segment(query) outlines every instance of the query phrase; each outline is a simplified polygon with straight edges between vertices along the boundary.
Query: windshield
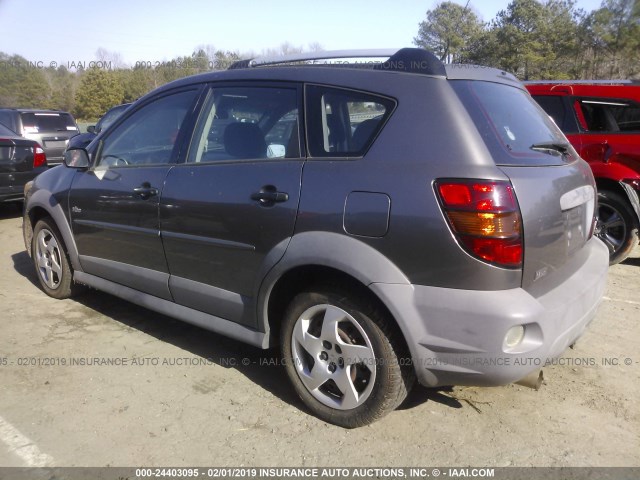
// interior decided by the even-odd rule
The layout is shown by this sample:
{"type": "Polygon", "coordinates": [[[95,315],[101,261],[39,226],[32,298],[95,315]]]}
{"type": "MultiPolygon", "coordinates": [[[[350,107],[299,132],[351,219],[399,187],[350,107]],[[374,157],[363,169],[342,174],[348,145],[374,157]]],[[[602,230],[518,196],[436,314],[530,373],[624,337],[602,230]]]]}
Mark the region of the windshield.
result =
{"type": "Polygon", "coordinates": [[[475,81],[452,81],[454,88],[467,108],[498,165],[527,165],[560,164],[564,161],[559,152],[564,149],[534,148],[541,145],[554,145],[567,146],[566,150],[569,156],[573,156],[573,151],[562,133],[553,121],[531,97],[522,89],[498,83],[475,81]]]}
{"type": "Polygon", "coordinates": [[[73,118],[70,114],[57,112],[22,112],[22,117],[23,129],[24,133],[58,132],[61,131],[78,131],[77,127],[73,118]]]}
{"type": "Polygon", "coordinates": [[[99,120],[96,126],[96,132],[100,132],[104,130],[119,118],[129,105],[130,104],[125,104],[118,106],[111,109],[99,120]]]}

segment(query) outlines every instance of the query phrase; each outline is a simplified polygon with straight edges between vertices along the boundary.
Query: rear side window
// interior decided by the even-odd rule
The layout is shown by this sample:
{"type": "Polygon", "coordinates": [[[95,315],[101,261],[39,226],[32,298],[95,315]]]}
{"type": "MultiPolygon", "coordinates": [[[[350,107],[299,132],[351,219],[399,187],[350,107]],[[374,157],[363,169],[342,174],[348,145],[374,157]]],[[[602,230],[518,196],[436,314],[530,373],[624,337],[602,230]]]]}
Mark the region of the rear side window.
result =
{"type": "Polygon", "coordinates": [[[567,144],[567,140],[558,127],[545,111],[524,91],[518,88],[498,83],[471,81],[451,81],[452,85],[467,108],[485,141],[491,150],[497,164],[524,165],[548,164],[550,157],[531,148],[535,145],[545,143],[567,144]]]}
{"type": "Polygon", "coordinates": [[[368,93],[317,86],[306,86],[307,121],[307,134],[311,157],[331,157],[362,156],[369,148],[392,111],[395,105],[393,100],[368,93]]]}
{"type": "Polygon", "coordinates": [[[262,160],[300,157],[298,114],[298,90],[293,88],[252,87],[214,87],[210,93],[200,115],[187,161],[194,163],[203,163],[234,160],[262,160]]]}
{"type": "Polygon", "coordinates": [[[58,132],[63,131],[79,131],[72,116],[68,113],[48,112],[23,112],[21,115],[24,133],[58,132]]]}
{"type": "Polygon", "coordinates": [[[634,102],[624,100],[606,99],[579,99],[579,106],[585,119],[587,130],[593,132],[615,133],[618,132],[640,132],[640,106],[634,102]]]}

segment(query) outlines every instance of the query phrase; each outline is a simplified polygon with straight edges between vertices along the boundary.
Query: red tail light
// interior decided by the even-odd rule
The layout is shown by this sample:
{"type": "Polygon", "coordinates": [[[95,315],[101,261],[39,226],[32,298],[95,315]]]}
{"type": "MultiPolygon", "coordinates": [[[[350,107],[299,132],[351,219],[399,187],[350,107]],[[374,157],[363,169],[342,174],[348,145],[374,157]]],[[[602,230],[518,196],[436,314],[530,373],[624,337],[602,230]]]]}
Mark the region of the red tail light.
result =
{"type": "Polygon", "coordinates": [[[46,157],[46,155],[42,147],[38,144],[36,144],[36,145],[33,150],[34,150],[34,155],[33,166],[34,168],[44,166],[47,164],[46,157]]]}
{"type": "Polygon", "coordinates": [[[462,180],[438,180],[436,184],[436,190],[444,212],[454,233],[462,246],[472,255],[485,261],[502,267],[513,268],[522,268],[523,248],[520,213],[511,183],[503,181],[462,180]]]}

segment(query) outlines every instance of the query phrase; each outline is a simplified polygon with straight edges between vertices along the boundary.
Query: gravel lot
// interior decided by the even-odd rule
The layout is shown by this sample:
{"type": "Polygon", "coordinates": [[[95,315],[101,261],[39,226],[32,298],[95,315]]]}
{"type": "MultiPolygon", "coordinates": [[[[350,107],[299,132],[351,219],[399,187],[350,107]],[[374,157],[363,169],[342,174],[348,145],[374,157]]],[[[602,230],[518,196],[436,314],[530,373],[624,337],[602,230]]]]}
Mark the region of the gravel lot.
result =
{"type": "Polygon", "coordinates": [[[277,363],[277,352],[265,352],[168,318],[93,290],[74,300],[57,301],[46,296],[36,284],[35,272],[22,244],[20,212],[11,205],[0,208],[0,466],[326,466],[640,466],[640,249],[625,263],[611,268],[607,294],[593,323],[575,349],[567,351],[559,363],[545,368],[545,384],[539,392],[513,385],[497,388],[460,388],[436,390],[417,387],[401,408],[373,426],[349,431],[321,422],[307,413],[290,388],[284,371],[277,363]],[[106,358],[121,365],[100,365],[106,358]]]}

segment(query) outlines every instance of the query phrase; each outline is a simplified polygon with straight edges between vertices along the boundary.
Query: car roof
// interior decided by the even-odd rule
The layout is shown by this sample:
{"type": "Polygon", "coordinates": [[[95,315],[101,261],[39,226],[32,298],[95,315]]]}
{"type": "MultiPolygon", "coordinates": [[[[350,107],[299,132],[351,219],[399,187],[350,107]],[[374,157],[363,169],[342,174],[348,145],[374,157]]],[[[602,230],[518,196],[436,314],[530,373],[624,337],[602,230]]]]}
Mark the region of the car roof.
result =
{"type": "Polygon", "coordinates": [[[15,111],[21,113],[50,113],[69,114],[69,112],[64,111],[60,110],[46,109],[24,108],[0,108],[2,110],[10,110],[15,111]]]}
{"type": "Polygon", "coordinates": [[[386,86],[390,84],[388,75],[407,75],[456,80],[467,79],[502,83],[524,89],[520,81],[511,74],[495,68],[473,65],[445,65],[427,50],[416,48],[404,48],[397,50],[344,50],[305,54],[296,54],[284,56],[241,60],[233,64],[228,70],[207,72],[176,80],[165,85],[147,95],[186,86],[210,82],[245,81],[302,82],[335,85],[352,83],[355,79],[386,86]],[[324,59],[361,59],[360,54],[366,61],[347,61],[335,63],[318,61],[324,59]],[[377,62],[370,59],[378,57],[377,62]]]}

